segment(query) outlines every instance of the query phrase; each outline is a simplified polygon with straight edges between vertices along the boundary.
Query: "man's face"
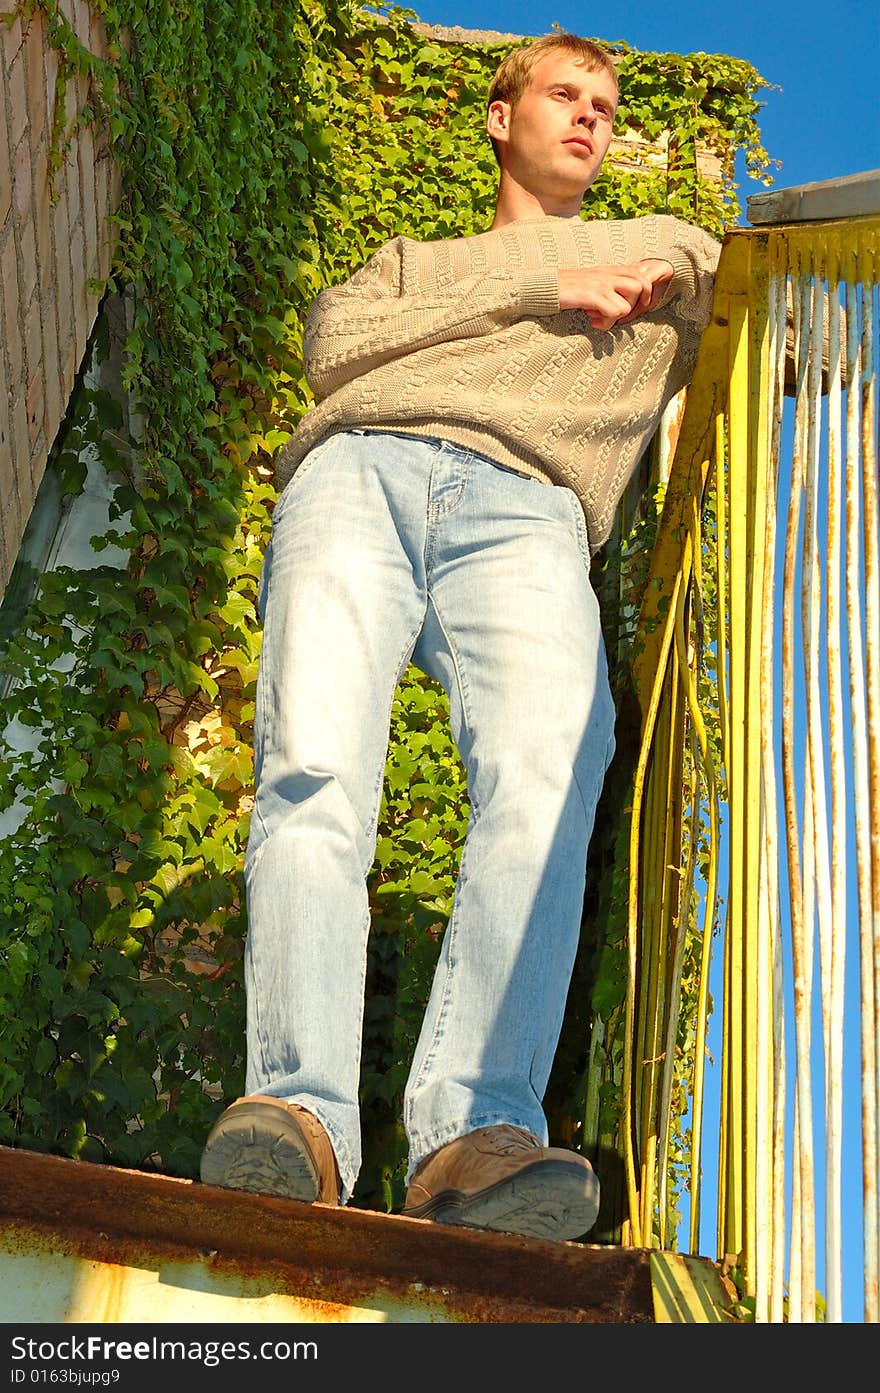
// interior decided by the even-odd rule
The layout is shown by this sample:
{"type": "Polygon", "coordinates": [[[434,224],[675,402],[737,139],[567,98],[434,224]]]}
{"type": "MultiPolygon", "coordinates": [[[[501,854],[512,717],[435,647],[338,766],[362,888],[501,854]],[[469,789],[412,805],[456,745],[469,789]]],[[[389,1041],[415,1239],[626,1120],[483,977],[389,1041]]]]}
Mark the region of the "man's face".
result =
{"type": "Polygon", "coordinates": [[[583,194],[597,176],[610,143],[618,98],[615,80],[605,68],[589,71],[575,55],[562,52],[545,56],[533,69],[527,90],[513,108],[507,102],[493,102],[487,117],[487,131],[497,141],[503,170],[531,193],[567,198],[583,194]]]}

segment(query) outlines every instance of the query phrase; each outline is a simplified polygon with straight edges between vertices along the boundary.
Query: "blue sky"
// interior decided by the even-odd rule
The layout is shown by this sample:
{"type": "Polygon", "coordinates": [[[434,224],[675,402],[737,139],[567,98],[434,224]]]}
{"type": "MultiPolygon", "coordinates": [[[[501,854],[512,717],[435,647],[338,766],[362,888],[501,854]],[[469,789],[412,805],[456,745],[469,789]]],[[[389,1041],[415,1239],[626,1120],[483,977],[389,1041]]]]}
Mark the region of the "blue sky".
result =
{"type": "MultiPolygon", "coordinates": [[[[555,25],[601,41],[623,40],[635,49],[681,53],[700,52],[734,55],[751,63],[770,86],[760,92],[759,122],[767,154],[781,165],[772,169],[772,187],[780,188],[838,178],[880,168],[880,107],[876,92],[876,66],[880,43],[880,7],[875,0],[843,0],[819,5],[816,0],[741,0],[733,6],[710,6],[703,0],[682,0],[664,14],[663,7],[612,2],[590,12],[568,0],[425,0],[412,6],[424,22],[529,35],[548,33],[555,25]]],[[[863,1320],[858,1085],[858,952],[851,924],[847,944],[847,1032],[845,1071],[853,1084],[845,1086],[843,1213],[843,1321],[857,1323],[863,1320]]],[[[703,1254],[714,1256],[714,1186],[711,1174],[718,1119],[708,1098],[704,1137],[703,1254]]],[[[741,158],[736,172],[742,224],[747,224],[747,196],[765,192],[766,186],[748,179],[741,158]]],[[[822,1179],[817,1175],[817,1280],[823,1287],[822,1179]]],[[[814,1104],[819,1115],[815,1137],[818,1167],[821,1172],[821,1060],[813,1078],[814,1104]]],[[[713,992],[720,1003],[720,986],[713,971],[713,992]]],[[[713,1034],[720,1022],[714,1021],[708,1045],[714,1052],[713,1034]]],[[[716,972],[721,947],[716,941],[716,972]]]]}

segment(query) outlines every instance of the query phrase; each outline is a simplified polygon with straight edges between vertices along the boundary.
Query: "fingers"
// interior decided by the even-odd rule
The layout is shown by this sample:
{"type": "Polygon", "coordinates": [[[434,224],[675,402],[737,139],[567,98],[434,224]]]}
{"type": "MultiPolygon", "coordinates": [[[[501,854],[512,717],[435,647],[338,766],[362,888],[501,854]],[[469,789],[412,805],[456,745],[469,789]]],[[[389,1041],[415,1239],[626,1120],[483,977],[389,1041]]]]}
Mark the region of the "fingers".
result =
{"type": "Polygon", "coordinates": [[[607,330],[618,324],[626,323],[653,308],[666,282],[674,272],[671,264],[661,260],[649,260],[630,265],[595,267],[581,270],[563,269],[559,270],[560,309],[582,309],[592,327],[607,330]]]}
{"type": "Polygon", "coordinates": [[[644,308],[648,310],[656,307],[674,273],[674,268],[671,262],[658,258],[650,258],[638,263],[640,270],[645,277],[650,287],[650,294],[648,302],[644,308]]]}
{"type": "Polygon", "coordinates": [[[643,274],[640,278],[641,286],[641,290],[637,304],[633,308],[633,313],[643,313],[649,309],[653,299],[654,287],[653,283],[649,277],[643,274]]]}
{"type": "Polygon", "coordinates": [[[617,284],[606,293],[594,297],[594,303],[586,309],[587,315],[594,327],[611,328],[623,318],[629,316],[639,296],[639,288],[633,284],[617,284]]]}
{"type": "Polygon", "coordinates": [[[638,281],[640,289],[638,299],[631,307],[631,316],[646,312],[651,308],[655,300],[656,280],[643,265],[639,265],[633,268],[634,278],[638,281]]]}
{"type": "Polygon", "coordinates": [[[614,268],[608,278],[609,283],[603,294],[596,296],[597,303],[593,306],[601,318],[611,317],[612,323],[641,311],[643,304],[650,301],[651,289],[649,282],[643,277],[624,269],[614,268]]]}
{"type": "Polygon", "coordinates": [[[626,322],[656,307],[674,273],[673,265],[664,259],[656,258],[648,258],[620,269],[629,277],[637,282],[640,288],[637,300],[631,302],[631,307],[624,320],[617,322],[626,322]]]}
{"type": "Polygon", "coordinates": [[[655,283],[653,278],[640,263],[630,267],[614,268],[613,283],[617,299],[616,313],[612,322],[607,327],[613,327],[614,323],[626,323],[648,311],[652,307],[655,296],[655,283]]]}

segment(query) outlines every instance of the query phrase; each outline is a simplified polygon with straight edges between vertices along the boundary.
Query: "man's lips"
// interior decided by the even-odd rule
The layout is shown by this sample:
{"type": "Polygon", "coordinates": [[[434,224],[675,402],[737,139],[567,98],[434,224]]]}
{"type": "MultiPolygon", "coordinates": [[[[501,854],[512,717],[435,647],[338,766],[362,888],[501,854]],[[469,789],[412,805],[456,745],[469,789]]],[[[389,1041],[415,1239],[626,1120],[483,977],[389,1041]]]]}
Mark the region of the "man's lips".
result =
{"type": "Polygon", "coordinates": [[[563,142],[568,145],[583,149],[588,153],[593,154],[593,149],[592,145],[585,137],[574,137],[563,142]]]}

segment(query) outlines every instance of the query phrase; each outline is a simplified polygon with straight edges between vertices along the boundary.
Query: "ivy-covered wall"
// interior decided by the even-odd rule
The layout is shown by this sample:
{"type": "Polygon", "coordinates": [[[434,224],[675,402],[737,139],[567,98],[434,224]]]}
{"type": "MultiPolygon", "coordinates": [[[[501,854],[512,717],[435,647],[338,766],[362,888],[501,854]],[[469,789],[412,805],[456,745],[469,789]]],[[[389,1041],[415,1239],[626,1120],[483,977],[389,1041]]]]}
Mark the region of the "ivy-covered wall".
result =
{"type": "MultiPolygon", "coordinates": [[[[0,1143],[195,1177],[204,1138],[220,1108],[243,1089],[244,1006],[241,967],[246,922],[242,869],[252,791],[251,724],[260,637],[254,599],[275,496],[272,459],[310,401],[299,355],[304,314],[319,289],[348,275],[391,234],[438,237],[479,232],[490,222],[498,171],[482,126],[485,89],[504,49],[435,42],[413,31],[410,10],[363,11],[345,0],[91,0],[109,28],[111,61],[92,67],[95,119],[108,124],[123,180],[119,247],[107,294],[125,297],[129,312],[122,381],[144,427],[136,440],[120,440],[122,416],[110,393],[79,391],[51,463],[70,491],[81,485],[81,446],[91,441],[119,479],[111,540],[131,550],[125,577],[112,567],[48,573],[23,625],[4,639],[2,669],[16,684],[0,705],[0,728],[14,717],[40,732],[36,749],[0,772],[0,807],[25,794],[27,818],[0,848],[0,1143]]],[[[402,1203],[405,1144],[399,1120],[401,1095],[451,898],[468,809],[463,773],[447,729],[444,693],[411,668],[396,696],[376,861],[369,880],[374,917],[364,1034],[363,1087],[365,1162],[354,1203],[392,1209],[402,1203]]],[[[737,149],[758,173],[767,165],[756,123],[761,78],[747,63],[729,57],[620,52],[621,120],[648,139],[675,132],[669,164],[641,171],[608,166],[584,209],[597,217],[669,210],[718,234],[739,215],[731,174],[737,149]],[[720,183],[699,173],[697,147],[716,149],[723,168],[720,183]]],[[[614,780],[596,826],[580,960],[547,1104],[555,1137],[589,1148],[616,1133],[613,1025],[623,994],[625,781],[614,780]],[[606,1048],[588,1078],[591,1032],[597,1019],[606,1048]],[[583,1134],[586,1091],[602,1105],[592,1136],[583,1134]]],[[[20,11],[58,14],[57,0],[21,0],[20,11]]],[[[650,545],[650,505],[637,531],[638,546],[650,545]]],[[[618,692],[626,691],[625,662],[613,674],[618,692]]],[[[614,590],[605,623],[616,626],[614,590]]]]}

